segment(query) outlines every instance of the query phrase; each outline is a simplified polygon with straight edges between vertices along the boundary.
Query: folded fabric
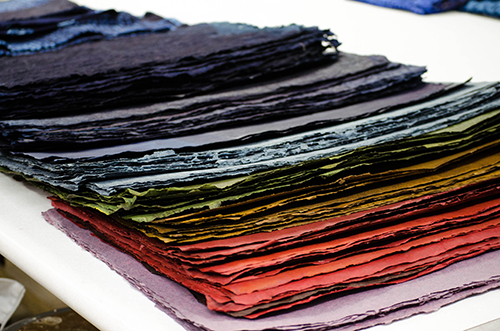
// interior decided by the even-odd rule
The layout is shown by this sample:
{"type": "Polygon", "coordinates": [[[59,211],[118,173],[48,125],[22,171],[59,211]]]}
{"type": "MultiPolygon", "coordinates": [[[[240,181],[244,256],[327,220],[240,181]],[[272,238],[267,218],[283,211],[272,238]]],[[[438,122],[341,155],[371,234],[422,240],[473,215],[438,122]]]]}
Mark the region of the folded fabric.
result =
{"type": "Polygon", "coordinates": [[[493,17],[500,18],[500,1],[496,0],[470,0],[459,10],[471,13],[484,15],[493,17]]]}
{"type": "Polygon", "coordinates": [[[171,19],[166,19],[150,14],[141,19],[124,12],[117,12],[113,10],[103,11],[97,11],[82,7],[73,7],[73,8],[62,11],[36,17],[21,19],[14,19],[0,22],[0,56],[9,55],[9,56],[27,54],[56,49],[67,46],[96,40],[140,33],[163,32],[172,30],[181,25],[178,21],[171,19]]]}
{"type": "Polygon", "coordinates": [[[356,0],[359,1],[364,2],[380,6],[410,11],[419,14],[429,14],[442,12],[457,9],[466,4],[468,0],[356,0]]]}

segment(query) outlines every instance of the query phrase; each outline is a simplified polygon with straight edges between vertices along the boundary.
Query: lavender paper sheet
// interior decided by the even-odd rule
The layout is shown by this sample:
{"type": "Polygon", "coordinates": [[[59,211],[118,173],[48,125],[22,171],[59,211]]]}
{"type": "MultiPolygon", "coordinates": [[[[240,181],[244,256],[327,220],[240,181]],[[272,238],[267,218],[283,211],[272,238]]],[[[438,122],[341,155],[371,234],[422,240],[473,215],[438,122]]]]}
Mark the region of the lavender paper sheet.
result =
{"type": "Polygon", "coordinates": [[[79,227],[58,213],[54,208],[42,214],[47,221],[65,233],[78,244],[108,265],[141,291],[161,309],[174,318],[188,330],[248,331],[267,330],[331,330],[353,331],[380,324],[385,324],[420,313],[434,311],[445,305],[469,296],[500,287],[500,251],[495,251],[467,260],[452,265],[439,271],[401,284],[373,289],[348,295],[311,305],[279,315],[266,317],[255,320],[238,319],[210,311],[202,304],[198,302],[188,290],[180,285],[161,276],[152,274],[140,263],[128,255],[101,241],[86,230],[79,227]]]}

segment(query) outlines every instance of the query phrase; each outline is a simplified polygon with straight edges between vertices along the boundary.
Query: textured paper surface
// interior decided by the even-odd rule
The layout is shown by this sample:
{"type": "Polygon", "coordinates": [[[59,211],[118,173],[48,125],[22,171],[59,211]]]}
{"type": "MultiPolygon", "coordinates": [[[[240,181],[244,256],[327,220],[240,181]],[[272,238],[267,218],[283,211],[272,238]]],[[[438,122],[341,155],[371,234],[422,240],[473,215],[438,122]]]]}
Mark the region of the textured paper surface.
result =
{"type": "MultiPolygon", "coordinates": [[[[279,135],[276,131],[289,134],[358,118],[366,117],[374,113],[380,113],[383,109],[372,108],[348,113],[342,108],[349,105],[394,94],[402,90],[411,92],[411,86],[421,87],[420,75],[424,72],[424,68],[391,63],[384,58],[375,56],[365,57],[341,53],[338,60],[332,64],[261,84],[216,94],[211,94],[138,108],[131,108],[102,113],[96,113],[74,117],[36,120],[16,120],[0,122],[4,136],[8,143],[7,148],[18,151],[25,150],[38,152],[48,149],[53,151],[82,149],[94,147],[101,148],[110,145],[123,145],[129,142],[145,141],[164,138],[173,138],[226,129],[240,128],[239,135],[252,135],[252,141],[259,136],[270,137],[279,135]],[[256,125],[260,123],[266,123],[279,121],[286,125],[286,119],[325,111],[329,113],[303,118],[296,124],[297,128],[281,127],[279,122],[271,128],[266,127],[269,133],[259,131],[256,125]],[[250,123],[255,131],[242,129],[250,123]]],[[[438,95],[445,85],[429,84],[428,90],[434,87],[434,91],[422,91],[420,98],[430,95],[438,95]]],[[[410,92],[405,100],[406,93],[399,96],[402,104],[411,103],[414,97],[410,92]]],[[[208,144],[209,141],[194,141],[198,144],[208,144]]]]}
{"type": "Polygon", "coordinates": [[[411,212],[394,223],[390,221],[382,222],[377,217],[371,227],[380,224],[376,229],[357,229],[338,238],[326,236],[321,241],[313,238],[296,246],[289,240],[290,249],[273,251],[254,256],[251,249],[234,261],[233,251],[220,251],[220,255],[227,253],[228,262],[217,257],[214,261],[205,260],[206,266],[192,264],[187,256],[179,258],[180,254],[176,254],[177,247],[166,245],[125,228],[105,217],[89,210],[78,210],[56,200],[52,204],[90,228],[99,236],[131,254],[157,271],[204,295],[209,308],[239,316],[254,318],[266,313],[304,303],[328,294],[385,284],[397,283],[441,269],[451,263],[500,247],[500,236],[498,199],[494,198],[496,187],[494,183],[486,182],[484,190],[464,190],[473,201],[467,202],[467,195],[462,199],[458,198],[437,210],[431,203],[429,207],[421,206],[418,210],[423,216],[414,219],[411,212]]]}
{"type": "Polygon", "coordinates": [[[0,71],[0,91],[5,97],[0,100],[0,119],[43,118],[64,115],[73,115],[135,105],[177,99],[231,86],[252,83],[259,78],[272,77],[294,70],[332,61],[337,57],[335,52],[325,54],[324,49],[338,45],[337,41],[330,37],[332,32],[296,26],[262,29],[244,24],[212,23],[181,27],[167,33],[146,34],[82,44],[52,52],[41,53],[34,56],[4,58],[0,71]],[[26,72],[26,63],[38,69],[26,72]]]}
{"type": "Polygon", "coordinates": [[[254,320],[237,319],[210,311],[200,303],[183,287],[165,278],[151,273],[133,258],[104,243],[87,231],[75,225],[60,215],[54,209],[43,214],[49,222],[66,233],[74,240],[106,263],[140,289],[163,310],[176,317],[187,329],[196,330],[202,329],[223,331],[262,330],[312,330],[331,329],[342,326],[341,330],[356,330],[374,325],[387,323],[419,313],[433,311],[444,305],[476,293],[481,293],[489,289],[496,288],[500,285],[500,251],[496,251],[457,263],[438,271],[401,284],[383,287],[327,300],[286,313],[254,320]]]}

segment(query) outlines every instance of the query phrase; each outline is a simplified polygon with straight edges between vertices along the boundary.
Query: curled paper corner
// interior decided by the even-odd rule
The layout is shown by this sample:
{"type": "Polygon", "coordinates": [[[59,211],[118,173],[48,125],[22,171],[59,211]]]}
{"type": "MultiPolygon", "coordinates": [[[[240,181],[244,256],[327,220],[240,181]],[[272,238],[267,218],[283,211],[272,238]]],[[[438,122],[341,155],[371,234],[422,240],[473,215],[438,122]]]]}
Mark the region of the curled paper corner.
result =
{"type": "Polygon", "coordinates": [[[4,278],[0,278],[0,331],[3,330],[6,324],[16,310],[20,303],[25,293],[25,287],[20,283],[12,279],[4,278]]]}

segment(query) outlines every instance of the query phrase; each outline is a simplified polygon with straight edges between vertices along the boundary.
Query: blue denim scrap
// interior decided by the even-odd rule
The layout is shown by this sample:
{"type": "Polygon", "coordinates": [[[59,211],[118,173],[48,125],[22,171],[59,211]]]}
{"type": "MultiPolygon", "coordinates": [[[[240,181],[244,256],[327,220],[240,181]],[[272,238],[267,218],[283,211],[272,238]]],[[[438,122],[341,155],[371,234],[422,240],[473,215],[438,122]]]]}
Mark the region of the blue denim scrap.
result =
{"type": "Polygon", "coordinates": [[[375,5],[380,6],[391,8],[400,9],[410,11],[419,14],[429,14],[442,12],[457,9],[461,7],[468,2],[465,0],[356,0],[363,2],[375,5]]]}
{"type": "Polygon", "coordinates": [[[500,0],[471,0],[460,10],[465,12],[483,15],[489,16],[497,18],[500,18],[500,0]]]}

